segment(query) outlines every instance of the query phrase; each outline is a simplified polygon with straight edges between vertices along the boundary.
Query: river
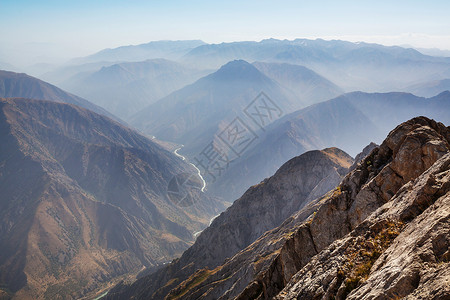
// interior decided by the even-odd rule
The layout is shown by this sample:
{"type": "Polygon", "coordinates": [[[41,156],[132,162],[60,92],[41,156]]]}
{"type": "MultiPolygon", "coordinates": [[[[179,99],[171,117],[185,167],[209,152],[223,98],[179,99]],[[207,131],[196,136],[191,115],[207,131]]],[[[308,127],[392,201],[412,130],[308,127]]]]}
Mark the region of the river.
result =
{"type": "Polygon", "coordinates": [[[197,166],[190,162],[186,160],[186,158],[182,155],[177,152],[184,147],[184,145],[180,145],[182,146],[180,147],[175,150],[174,149],[174,154],[178,157],[185,161],[186,161],[191,165],[197,170],[197,173],[200,178],[202,182],[202,186],[201,191],[204,192],[206,188],[206,182],[201,174],[201,172],[199,168],[197,166]]]}

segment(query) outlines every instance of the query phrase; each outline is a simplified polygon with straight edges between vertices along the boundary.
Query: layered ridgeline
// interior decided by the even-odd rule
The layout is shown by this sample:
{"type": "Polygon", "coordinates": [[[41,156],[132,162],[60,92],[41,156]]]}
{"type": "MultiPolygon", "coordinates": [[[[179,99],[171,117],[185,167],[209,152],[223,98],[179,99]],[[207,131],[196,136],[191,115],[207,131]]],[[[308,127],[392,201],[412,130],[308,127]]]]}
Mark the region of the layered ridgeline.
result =
{"type": "Polygon", "coordinates": [[[178,59],[197,47],[206,44],[200,40],[181,40],[177,41],[163,40],[161,41],[153,41],[148,43],[136,45],[123,46],[112,49],[108,48],[88,56],[75,59],[70,62],[72,65],[99,62],[103,61],[114,62],[122,61],[129,62],[133,62],[156,58],[173,59],[178,59]]]}
{"type": "MultiPolygon", "coordinates": [[[[189,64],[197,68],[210,69],[216,69],[232,60],[241,59],[251,62],[287,63],[307,67],[324,76],[347,91],[360,90],[369,91],[398,91],[414,84],[450,78],[450,59],[445,57],[436,57],[424,54],[414,49],[395,46],[386,46],[361,42],[356,43],[338,40],[306,39],[287,40],[267,39],[259,42],[249,41],[214,44],[207,44],[201,41],[156,41],[145,44],[119,47],[114,49],[106,49],[89,56],[71,61],[68,65],[49,74],[44,74],[46,79],[54,82],[65,75],[68,71],[78,69],[74,74],[83,72],[90,65],[99,64],[104,66],[120,62],[135,62],[158,58],[162,58],[189,64]]],[[[444,91],[439,89],[434,94],[444,91]]]]}
{"type": "Polygon", "coordinates": [[[107,116],[111,118],[118,119],[102,108],[84,99],[64,91],[48,83],[23,73],[17,73],[0,70],[0,97],[6,98],[13,97],[52,101],[73,104],[88,109],[99,114],[107,116]]]}
{"type": "Polygon", "coordinates": [[[230,62],[212,74],[202,78],[193,84],[183,88],[158,101],[133,117],[131,123],[149,135],[153,135],[160,139],[185,145],[179,152],[187,157],[193,163],[201,159],[203,153],[214,145],[214,150],[221,153],[226,167],[218,172],[207,172],[206,167],[197,164],[208,184],[216,180],[221,182],[221,188],[230,182],[229,191],[216,189],[208,185],[208,189],[229,201],[233,201],[244,192],[247,187],[274,173],[283,163],[295,156],[308,150],[325,148],[312,145],[308,148],[298,147],[294,152],[278,153],[259,166],[264,169],[252,174],[253,162],[248,160],[243,171],[248,178],[233,173],[237,182],[243,181],[238,187],[226,177],[218,179],[216,175],[222,175],[231,164],[238,165],[246,160],[238,159],[259,140],[268,124],[310,101],[317,101],[326,95],[337,95],[340,89],[319,75],[303,67],[286,65],[293,78],[288,83],[280,73],[284,65],[258,63],[253,65],[241,60],[230,62]],[[303,95],[299,90],[292,91],[295,85],[306,88],[303,95]],[[238,141],[242,146],[234,147],[230,140],[238,141]],[[238,132],[244,132],[244,136],[233,137],[238,132]],[[246,139],[250,139],[249,143],[240,143],[246,139]]]}
{"type": "Polygon", "coordinates": [[[252,64],[264,74],[292,92],[297,98],[302,100],[302,102],[308,105],[314,104],[334,98],[344,93],[343,90],[332,82],[315,72],[303,66],[284,63],[274,63],[256,62],[252,64]]]}
{"type": "MultiPolygon", "coordinates": [[[[450,91],[450,79],[446,79],[438,80],[434,80],[421,83],[412,85],[404,89],[406,91],[414,94],[415,95],[425,97],[431,97],[440,93],[443,91],[450,91]]],[[[450,77],[450,70],[447,76],[450,77]]]]}
{"type": "Polygon", "coordinates": [[[245,191],[248,186],[253,185],[274,173],[284,162],[293,157],[309,150],[335,146],[354,156],[366,145],[373,141],[380,144],[390,130],[399,124],[419,115],[423,115],[450,125],[450,92],[445,92],[430,98],[424,98],[405,93],[369,93],[355,92],[343,95],[328,101],[316,104],[284,116],[264,128],[266,130],[257,132],[258,137],[239,158],[232,162],[216,181],[208,184],[208,191],[218,195],[224,195],[230,199],[235,199],[245,191]]]}
{"type": "Polygon", "coordinates": [[[404,90],[405,87],[420,82],[425,82],[450,78],[450,58],[427,56],[413,49],[394,46],[386,46],[361,42],[357,43],[337,40],[326,41],[321,39],[311,40],[306,39],[286,40],[267,39],[260,42],[236,42],[216,44],[209,44],[198,46],[183,57],[183,62],[211,68],[216,68],[234,59],[243,59],[251,62],[255,61],[285,63],[305,66],[324,76],[347,91],[362,90],[368,92],[380,91],[384,92],[404,90]]]}
{"type": "Polygon", "coordinates": [[[335,146],[353,155],[372,141],[380,143],[389,130],[398,124],[418,115],[424,115],[445,123],[450,122],[450,95],[447,91],[431,98],[424,98],[405,93],[371,93],[353,92],[289,113],[296,107],[302,106],[309,101],[318,101],[323,95],[319,91],[331,95],[338,93],[339,89],[329,81],[308,69],[287,64],[259,63],[250,64],[242,60],[231,62],[221,67],[218,71],[199,80],[193,84],[183,88],[158,101],[133,117],[131,123],[149,135],[153,135],[160,139],[185,145],[179,152],[199,167],[206,181],[208,191],[231,202],[238,198],[249,186],[256,184],[276,171],[284,162],[306,151],[335,146]],[[209,156],[220,155],[223,162],[215,171],[213,163],[206,165],[205,151],[209,156]],[[267,96],[265,104],[259,101],[258,96],[262,90],[267,96]],[[242,146],[235,147],[230,140],[236,141],[239,137],[242,146]],[[294,91],[295,86],[304,88],[294,91]],[[241,137],[236,132],[245,132],[241,137]],[[305,97],[300,98],[303,89],[305,97]]]}
{"type": "MultiPolygon", "coordinates": [[[[291,299],[372,299],[376,298],[447,299],[450,294],[448,283],[449,261],[450,173],[450,128],[422,116],[404,123],[395,128],[379,147],[375,148],[345,177],[337,188],[321,197],[307,203],[278,227],[265,233],[254,242],[219,265],[206,266],[191,273],[188,279],[163,277],[161,272],[140,280],[129,288],[119,288],[110,298],[123,299],[161,299],[165,296],[169,299],[291,299]]],[[[210,253],[206,246],[190,255],[211,256],[220,255],[223,249],[210,253]]],[[[225,230],[220,227],[214,228],[214,223],[196,241],[196,245],[208,231],[225,230]]],[[[273,211],[280,211],[284,206],[273,201],[273,211]]],[[[165,269],[168,275],[180,260],[165,269]]],[[[296,179],[295,173],[290,177],[285,178],[286,183],[296,179]]],[[[249,210],[246,219],[252,219],[253,210],[249,210]]],[[[268,191],[266,196],[276,195],[277,191],[268,191]]],[[[270,180],[261,184],[262,188],[270,184],[270,180]]],[[[258,202],[260,197],[247,200],[258,202]]]]}
{"type": "Polygon", "coordinates": [[[0,291],[21,299],[37,299],[78,298],[114,282],[117,278],[137,273],[144,267],[157,266],[179,256],[194,240],[194,233],[206,227],[211,217],[226,209],[221,202],[206,196],[198,188],[190,190],[191,205],[184,206],[168,197],[168,184],[174,176],[181,173],[194,173],[195,169],[148,139],[110,119],[71,104],[15,98],[0,100],[0,291]]]}
{"type": "Polygon", "coordinates": [[[163,59],[152,59],[140,62],[124,62],[106,66],[94,71],[84,71],[60,82],[59,86],[76,94],[86,98],[116,115],[126,120],[127,118],[174,91],[179,89],[195,81],[209,72],[187,67],[179,63],[163,59]]]}
{"type": "Polygon", "coordinates": [[[285,163],[274,175],[258,185],[252,187],[230,207],[213,221],[211,225],[199,235],[194,245],[185,252],[181,258],[153,274],[140,279],[130,287],[120,286],[108,293],[107,299],[125,299],[132,297],[147,299],[162,299],[173,289],[198,270],[206,267],[212,270],[229,258],[252,243],[265,232],[278,226],[287,218],[300,209],[308,205],[310,201],[332,189],[339,183],[342,177],[353,162],[352,158],[344,152],[336,148],[330,148],[320,151],[316,150],[308,152],[285,163]]]}
{"type": "MultiPolygon", "coordinates": [[[[131,124],[147,133],[155,136],[159,139],[180,143],[186,145],[181,152],[192,156],[196,155],[213,140],[215,135],[219,134],[238,117],[245,120],[244,109],[263,91],[277,106],[270,117],[264,119],[265,123],[269,123],[283,114],[304,106],[300,99],[265,75],[252,65],[242,60],[237,60],[228,63],[215,72],[171,94],[146,108],[132,118],[131,124]]],[[[259,127],[254,123],[247,126],[259,127]]]]}
{"type": "MultiPolygon", "coordinates": [[[[164,89],[158,90],[158,79],[147,81],[148,85],[138,80],[132,84],[128,82],[127,76],[139,77],[138,65],[146,66],[146,60],[168,59],[184,66],[180,69],[172,69],[176,72],[189,67],[204,70],[216,70],[226,63],[235,60],[258,61],[254,65],[267,76],[286,87],[305,103],[312,104],[314,100],[325,100],[337,96],[336,92],[361,90],[367,92],[375,92],[406,91],[429,97],[448,89],[448,80],[450,76],[450,58],[427,56],[415,50],[396,46],[390,47],[375,44],[334,41],[298,39],[293,41],[269,39],[258,42],[241,42],[214,44],[206,44],[200,41],[158,41],[136,46],[126,46],[113,49],[106,49],[90,56],[72,61],[68,64],[50,72],[33,73],[50,82],[74,92],[83,92],[83,81],[89,86],[89,92],[81,95],[88,98],[93,97],[101,105],[105,104],[117,114],[122,112],[114,110],[111,103],[106,103],[104,99],[131,99],[135,110],[146,101],[151,102],[163,94],[164,89]],[[112,85],[112,90],[125,97],[117,97],[115,93],[109,92],[106,86],[91,86],[87,78],[94,74],[94,79],[106,84],[101,78],[116,74],[125,80],[116,86],[112,85]],[[123,70],[117,66],[123,64],[128,65],[123,70]],[[127,83],[132,90],[124,90],[127,83]]],[[[179,82],[176,74],[170,74],[163,86],[171,82],[179,82]]]]}

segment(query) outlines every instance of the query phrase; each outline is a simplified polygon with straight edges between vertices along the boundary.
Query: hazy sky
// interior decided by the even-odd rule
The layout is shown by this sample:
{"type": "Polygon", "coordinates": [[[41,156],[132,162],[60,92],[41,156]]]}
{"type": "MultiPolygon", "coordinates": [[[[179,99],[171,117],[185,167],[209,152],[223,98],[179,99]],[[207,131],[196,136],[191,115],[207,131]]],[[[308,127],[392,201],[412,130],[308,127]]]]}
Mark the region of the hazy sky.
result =
{"type": "Polygon", "coordinates": [[[382,1],[306,1],[292,0],[283,1],[253,0],[229,1],[169,0],[163,1],[117,0],[0,0],[0,62],[9,62],[13,64],[25,64],[63,59],[90,54],[104,48],[110,48],[122,45],[146,43],[153,40],[170,39],[200,39],[212,43],[227,41],[256,40],[267,38],[337,38],[354,41],[364,41],[399,45],[408,44],[419,47],[450,49],[450,1],[404,1],[400,0],[382,1]]]}

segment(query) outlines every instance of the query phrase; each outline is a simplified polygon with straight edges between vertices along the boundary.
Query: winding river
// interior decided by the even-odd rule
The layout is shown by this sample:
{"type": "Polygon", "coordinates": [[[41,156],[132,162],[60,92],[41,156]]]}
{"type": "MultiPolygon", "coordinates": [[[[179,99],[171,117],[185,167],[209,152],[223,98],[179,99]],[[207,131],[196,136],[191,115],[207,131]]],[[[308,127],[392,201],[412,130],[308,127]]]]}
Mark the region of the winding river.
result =
{"type": "MultiPolygon", "coordinates": [[[[202,186],[201,191],[204,192],[206,188],[206,182],[201,174],[201,172],[199,168],[191,162],[187,161],[188,163],[194,167],[197,171],[198,175],[200,178],[202,182],[202,186]]],[[[175,155],[185,161],[186,161],[186,158],[182,155],[177,152],[184,147],[184,145],[180,145],[182,146],[173,151],[175,155]]]]}

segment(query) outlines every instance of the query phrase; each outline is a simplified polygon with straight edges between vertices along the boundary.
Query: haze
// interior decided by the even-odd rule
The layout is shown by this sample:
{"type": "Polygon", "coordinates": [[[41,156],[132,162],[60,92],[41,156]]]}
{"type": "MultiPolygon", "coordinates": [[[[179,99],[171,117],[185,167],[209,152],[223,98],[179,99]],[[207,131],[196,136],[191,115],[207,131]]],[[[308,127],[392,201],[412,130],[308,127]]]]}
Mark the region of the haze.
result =
{"type": "Polygon", "coordinates": [[[448,16],[450,5],[449,1],[379,1],[375,3],[362,3],[358,1],[339,1],[337,5],[334,1],[283,1],[282,5],[275,1],[229,1],[225,2],[211,1],[104,1],[53,1],[1,0],[0,5],[2,16],[0,23],[0,62],[19,67],[24,67],[38,63],[60,63],[74,57],[84,56],[106,48],[111,48],[124,45],[145,43],[154,40],[175,40],[200,39],[208,43],[249,40],[256,41],[267,38],[289,39],[300,38],[318,38],[373,42],[388,45],[409,45],[419,48],[429,48],[450,49],[450,20],[448,16]]]}

